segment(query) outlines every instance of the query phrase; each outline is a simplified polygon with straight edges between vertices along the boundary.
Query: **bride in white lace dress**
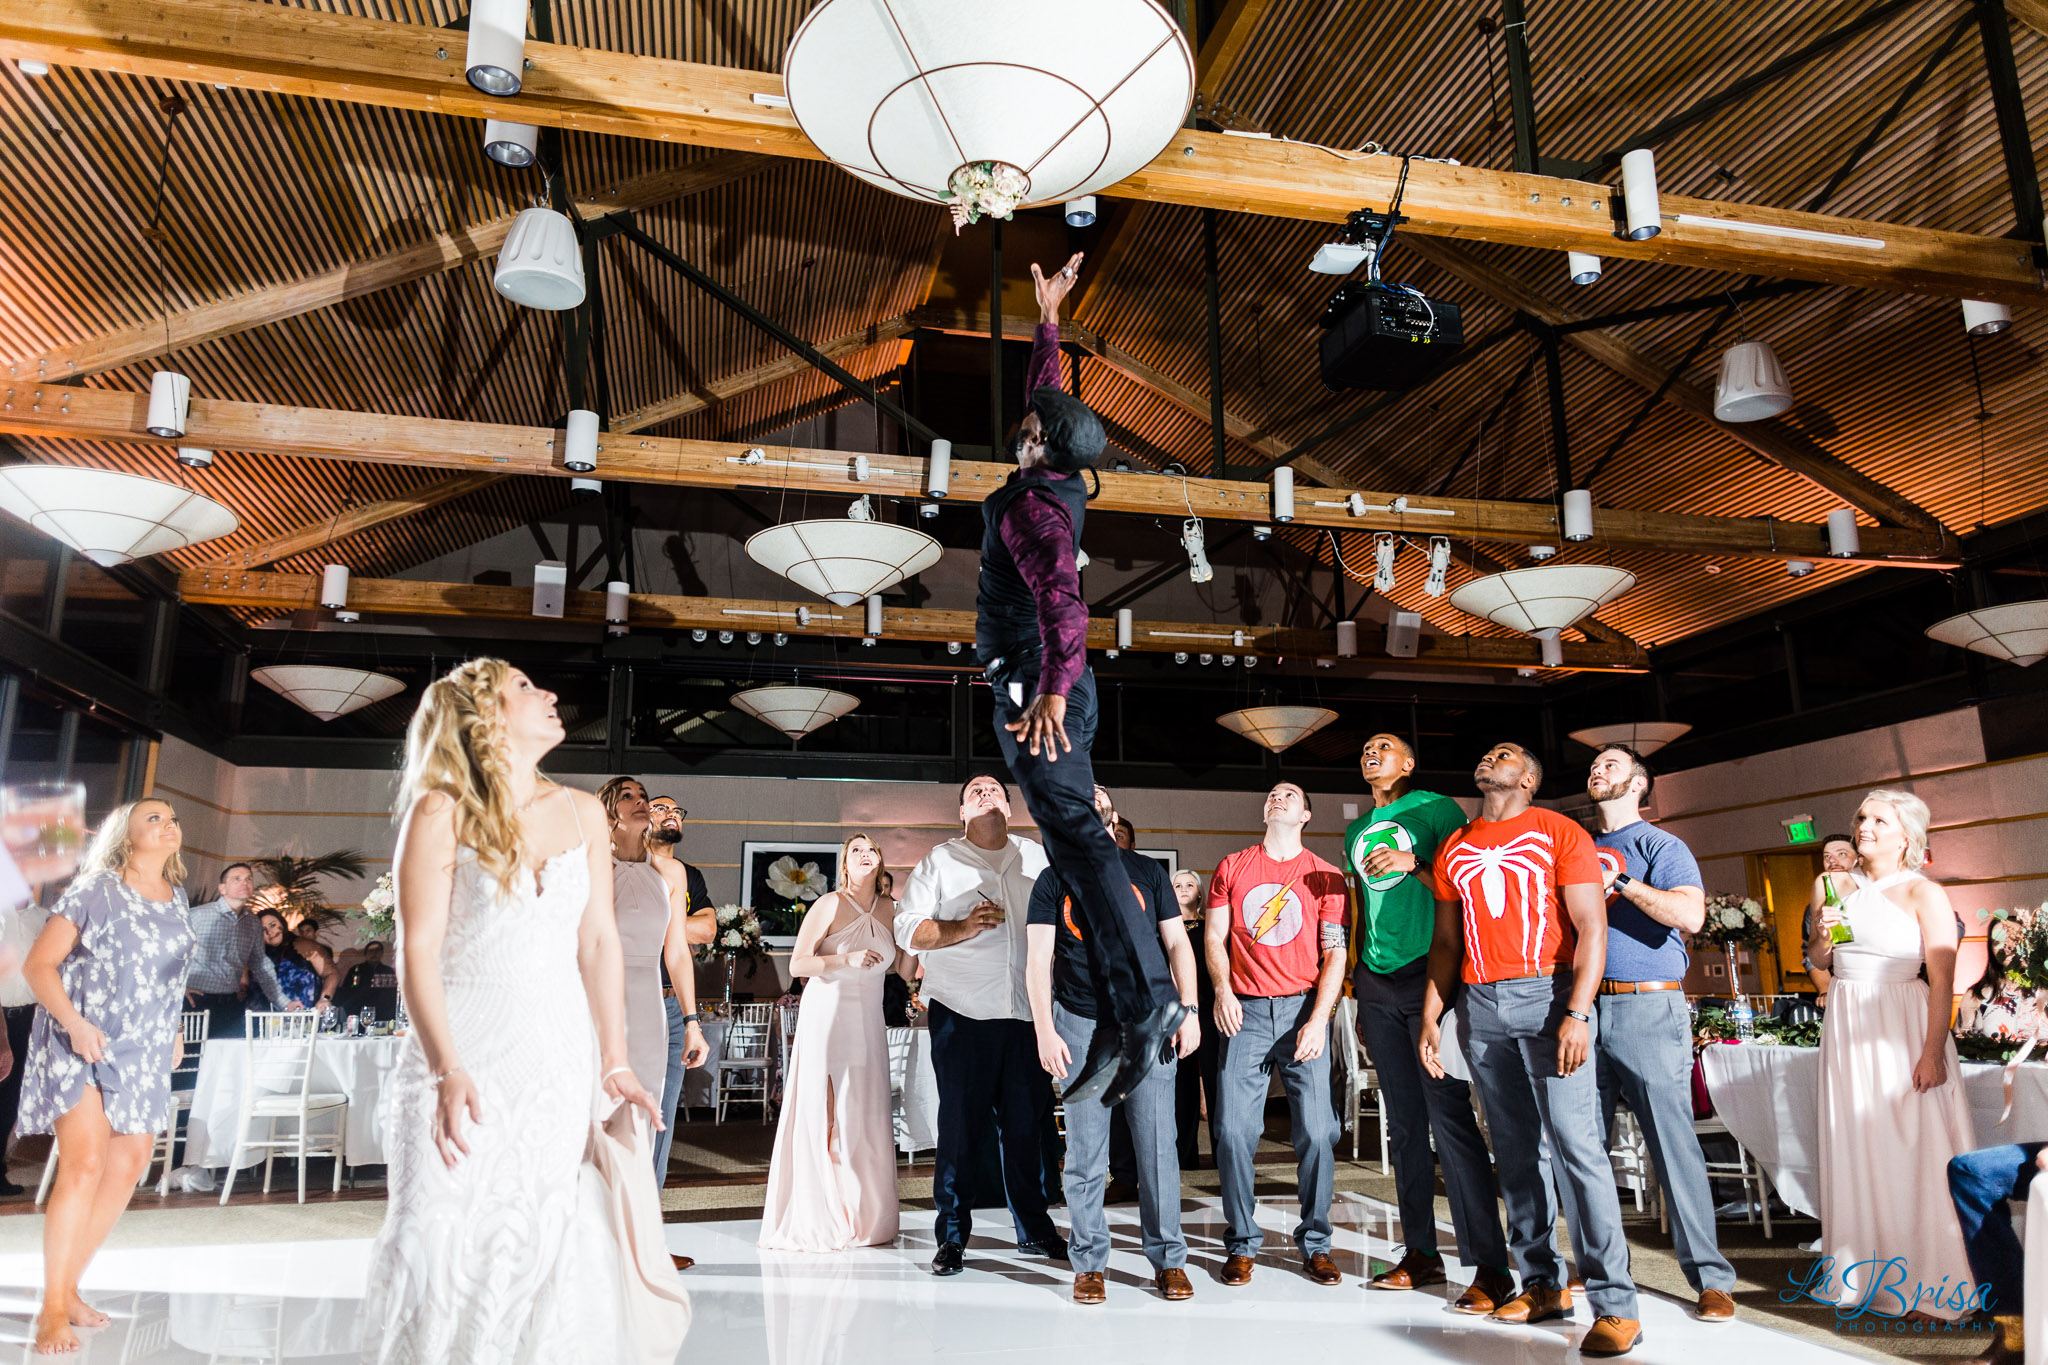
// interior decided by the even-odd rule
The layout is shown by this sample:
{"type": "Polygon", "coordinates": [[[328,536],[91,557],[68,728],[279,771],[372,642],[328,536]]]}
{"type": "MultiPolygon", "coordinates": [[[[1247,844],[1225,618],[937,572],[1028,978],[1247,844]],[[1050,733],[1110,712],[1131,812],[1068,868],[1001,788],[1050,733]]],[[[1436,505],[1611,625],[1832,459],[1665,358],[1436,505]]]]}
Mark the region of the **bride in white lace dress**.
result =
{"type": "MultiPolygon", "coordinates": [[[[380,1365],[607,1365],[622,1360],[672,1360],[681,1342],[649,1342],[621,1309],[622,1291],[645,1263],[615,1235],[589,1168],[594,1119],[620,1103],[643,1107],[658,1127],[657,1107],[626,1063],[621,950],[613,918],[607,818],[597,799],[541,778],[536,765],[565,735],[552,695],[500,660],[474,660],[431,684],[409,730],[396,870],[401,976],[413,1027],[388,1093],[389,1206],[372,1254],[367,1321],[380,1365]]],[[[644,1157],[633,1199],[657,1199],[644,1157]]]]}

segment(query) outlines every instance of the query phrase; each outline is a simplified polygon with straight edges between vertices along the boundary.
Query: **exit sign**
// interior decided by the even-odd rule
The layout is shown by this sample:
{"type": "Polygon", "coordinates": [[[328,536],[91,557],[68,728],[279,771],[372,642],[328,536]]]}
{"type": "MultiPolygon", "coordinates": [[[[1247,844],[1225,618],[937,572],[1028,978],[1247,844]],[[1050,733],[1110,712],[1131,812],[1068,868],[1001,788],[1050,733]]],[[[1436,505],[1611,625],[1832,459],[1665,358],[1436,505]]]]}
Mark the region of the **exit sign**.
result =
{"type": "Polygon", "coordinates": [[[1816,842],[1818,838],[1814,819],[1810,816],[1799,816],[1782,822],[1789,844],[1800,845],[1816,842]]]}

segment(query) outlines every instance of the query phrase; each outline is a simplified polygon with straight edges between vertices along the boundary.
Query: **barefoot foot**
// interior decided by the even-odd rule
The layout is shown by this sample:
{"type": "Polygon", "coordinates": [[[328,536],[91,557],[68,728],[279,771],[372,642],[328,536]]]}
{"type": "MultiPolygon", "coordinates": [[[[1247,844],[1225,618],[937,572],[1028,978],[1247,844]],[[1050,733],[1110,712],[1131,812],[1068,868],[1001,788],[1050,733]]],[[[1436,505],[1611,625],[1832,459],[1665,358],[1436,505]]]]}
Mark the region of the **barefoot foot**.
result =
{"type": "Polygon", "coordinates": [[[34,1349],[37,1354],[65,1354],[77,1352],[81,1347],[65,1309],[39,1311],[36,1319],[34,1349]]]}
{"type": "Polygon", "coordinates": [[[75,1294],[71,1298],[67,1311],[68,1320],[72,1326],[82,1327],[99,1327],[107,1325],[110,1320],[108,1315],[96,1309],[75,1294]]]}

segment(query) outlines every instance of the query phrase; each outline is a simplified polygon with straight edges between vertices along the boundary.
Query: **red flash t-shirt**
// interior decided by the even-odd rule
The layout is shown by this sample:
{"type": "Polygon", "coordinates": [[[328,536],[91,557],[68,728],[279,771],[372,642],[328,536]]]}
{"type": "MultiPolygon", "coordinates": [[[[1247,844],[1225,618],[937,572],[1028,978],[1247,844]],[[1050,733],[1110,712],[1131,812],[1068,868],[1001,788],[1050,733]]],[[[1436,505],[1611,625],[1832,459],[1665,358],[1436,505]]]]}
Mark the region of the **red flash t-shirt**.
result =
{"type": "Polygon", "coordinates": [[[1483,983],[1542,974],[1570,964],[1576,947],[1576,930],[1561,904],[1560,886],[1603,882],[1593,840],[1577,822],[1547,809],[1533,807],[1514,818],[1497,822],[1474,820],[1440,846],[1429,872],[1438,899],[1461,902],[1465,944],[1463,979],[1468,983],[1483,983]]]}
{"type": "Polygon", "coordinates": [[[1307,850],[1285,863],[1274,862],[1259,844],[1223,858],[1212,878],[1208,906],[1211,912],[1228,906],[1230,913],[1230,986],[1234,995],[1283,998],[1313,988],[1321,961],[1321,924],[1344,924],[1347,908],[1347,890],[1341,871],[1307,850]]]}

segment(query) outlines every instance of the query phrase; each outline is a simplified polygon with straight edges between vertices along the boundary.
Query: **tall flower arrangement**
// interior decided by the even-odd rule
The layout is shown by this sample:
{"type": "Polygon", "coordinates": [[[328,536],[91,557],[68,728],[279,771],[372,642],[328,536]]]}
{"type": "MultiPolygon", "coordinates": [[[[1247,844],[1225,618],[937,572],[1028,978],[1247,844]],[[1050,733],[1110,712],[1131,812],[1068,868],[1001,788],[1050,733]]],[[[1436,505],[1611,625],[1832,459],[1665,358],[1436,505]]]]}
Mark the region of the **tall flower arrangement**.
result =
{"type": "Polygon", "coordinates": [[[2027,989],[2048,989],[2048,903],[2032,908],[1996,909],[1989,912],[1988,945],[2008,981],[2027,989]]]}
{"type": "Polygon", "coordinates": [[[694,952],[698,960],[708,963],[722,959],[747,959],[751,975],[754,962],[762,952],[762,928],[759,920],[752,910],[738,905],[726,905],[715,908],[716,932],[711,942],[695,947],[694,952]]]}
{"type": "Polygon", "coordinates": [[[1761,903],[1752,898],[1729,895],[1717,895],[1706,898],[1703,929],[1691,936],[1696,941],[1723,947],[1735,946],[1759,948],[1769,944],[1771,936],[1761,903]]]}
{"type": "Polygon", "coordinates": [[[367,932],[362,935],[365,941],[374,940],[390,943],[396,932],[395,909],[395,888],[393,872],[387,871],[378,877],[370,892],[366,894],[353,918],[361,920],[367,932]]]}

